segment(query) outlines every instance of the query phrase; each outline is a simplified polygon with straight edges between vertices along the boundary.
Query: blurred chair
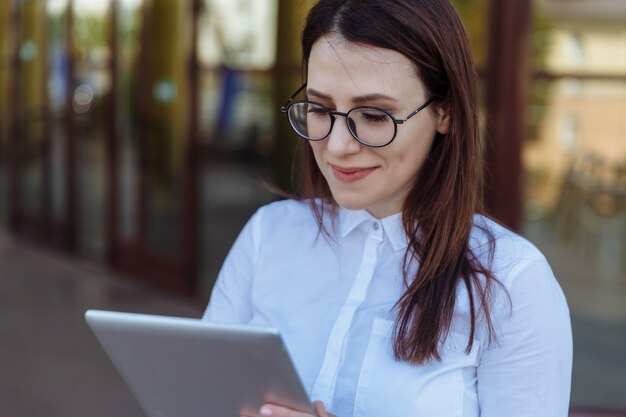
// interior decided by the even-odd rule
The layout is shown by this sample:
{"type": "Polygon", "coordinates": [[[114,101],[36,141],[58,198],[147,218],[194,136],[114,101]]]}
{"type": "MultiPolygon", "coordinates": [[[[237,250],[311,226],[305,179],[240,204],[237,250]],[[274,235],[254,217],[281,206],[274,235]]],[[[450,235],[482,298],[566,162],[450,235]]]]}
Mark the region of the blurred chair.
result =
{"type": "Polygon", "coordinates": [[[574,408],[570,410],[569,417],[626,417],[626,411],[622,411],[602,409],[582,408],[574,408]]]}

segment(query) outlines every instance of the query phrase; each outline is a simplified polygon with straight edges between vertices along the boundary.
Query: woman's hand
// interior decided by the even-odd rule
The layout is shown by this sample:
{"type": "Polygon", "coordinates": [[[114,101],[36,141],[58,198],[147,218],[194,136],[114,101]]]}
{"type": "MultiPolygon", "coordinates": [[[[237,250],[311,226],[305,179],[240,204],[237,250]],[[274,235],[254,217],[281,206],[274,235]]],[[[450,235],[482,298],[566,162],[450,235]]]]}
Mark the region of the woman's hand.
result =
{"type": "Polygon", "coordinates": [[[261,407],[260,412],[261,416],[268,417],[336,417],[336,416],[326,411],[324,404],[320,401],[314,401],[313,404],[316,414],[312,414],[303,412],[296,411],[285,407],[273,404],[265,404],[261,407]]]}

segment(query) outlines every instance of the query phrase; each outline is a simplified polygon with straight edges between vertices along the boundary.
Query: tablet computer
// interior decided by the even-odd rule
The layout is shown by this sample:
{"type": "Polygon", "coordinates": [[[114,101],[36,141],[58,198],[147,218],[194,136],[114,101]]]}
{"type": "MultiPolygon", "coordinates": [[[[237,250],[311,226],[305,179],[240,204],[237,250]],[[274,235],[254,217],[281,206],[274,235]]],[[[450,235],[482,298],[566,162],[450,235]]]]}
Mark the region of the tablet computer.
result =
{"type": "Polygon", "coordinates": [[[312,406],[280,336],[275,329],[242,326],[218,325],[195,319],[93,310],[88,310],[85,315],[86,320],[145,413],[149,417],[237,417],[242,414],[257,417],[261,405],[267,402],[279,404],[303,411],[312,411],[312,406]]]}

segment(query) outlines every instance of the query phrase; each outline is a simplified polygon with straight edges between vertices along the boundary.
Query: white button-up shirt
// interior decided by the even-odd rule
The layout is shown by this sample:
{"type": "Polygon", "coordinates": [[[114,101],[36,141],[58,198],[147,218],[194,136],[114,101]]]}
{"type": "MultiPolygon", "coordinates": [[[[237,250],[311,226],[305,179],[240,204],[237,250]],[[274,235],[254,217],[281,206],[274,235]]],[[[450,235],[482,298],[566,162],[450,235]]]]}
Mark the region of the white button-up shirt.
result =
{"type": "MultiPolygon", "coordinates": [[[[543,255],[529,242],[481,216],[476,216],[475,223],[490,228],[497,240],[492,269],[508,294],[495,285],[492,312],[497,339],[489,345],[484,321],[478,318],[476,336],[471,352],[466,352],[469,330],[469,303],[464,285],[458,285],[456,306],[450,334],[441,344],[441,360],[418,366],[394,360],[392,348],[392,335],[396,313],[393,307],[403,292],[402,268],[407,242],[399,214],[379,220],[365,212],[340,209],[334,223],[327,214],[325,221],[330,237],[320,233],[307,202],[281,201],[261,208],[245,226],[226,259],[214,288],[204,319],[215,322],[275,327],[280,331],[311,400],[320,400],[339,417],[475,417],[567,417],[572,357],[571,326],[565,298],[543,255]]],[[[488,263],[489,247],[484,232],[474,226],[470,243],[482,262],[488,263]]]]}

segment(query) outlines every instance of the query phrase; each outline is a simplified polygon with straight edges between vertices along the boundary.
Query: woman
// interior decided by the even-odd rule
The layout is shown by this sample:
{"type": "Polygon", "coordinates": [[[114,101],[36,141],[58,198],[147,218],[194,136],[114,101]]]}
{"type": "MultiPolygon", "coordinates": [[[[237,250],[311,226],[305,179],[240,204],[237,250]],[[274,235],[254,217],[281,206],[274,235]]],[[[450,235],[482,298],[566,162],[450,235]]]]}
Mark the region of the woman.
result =
{"type": "MultiPolygon", "coordinates": [[[[454,416],[567,416],[571,369],[571,333],[567,303],[543,255],[528,242],[479,214],[482,163],[478,133],[475,73],[462,23],[448,0],[321,0],[311,9],[302,38],[306,83],[283,107],[295,132],[305,139],[303,199],[278,202],[260,209],[244,228],[223,266],[204,318],[210,321],[277,327],[281,332],[319,416],[359,417],[454,416]]],[[[276,404],[265,404],[260,415],[299,417],[306,415],[276,404]]]]}

